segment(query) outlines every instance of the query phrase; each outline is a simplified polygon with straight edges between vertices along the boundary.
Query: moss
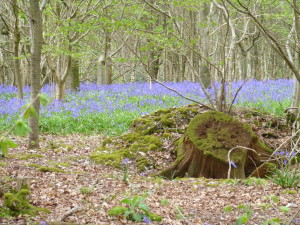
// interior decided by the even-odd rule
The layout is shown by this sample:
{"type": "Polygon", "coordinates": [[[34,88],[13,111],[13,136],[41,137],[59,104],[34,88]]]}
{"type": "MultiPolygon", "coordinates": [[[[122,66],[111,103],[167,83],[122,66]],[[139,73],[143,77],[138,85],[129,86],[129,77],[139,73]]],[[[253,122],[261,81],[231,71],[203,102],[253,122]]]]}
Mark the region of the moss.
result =
{"type": "Polygon", "coordinates": [[[198,112],[198,110],[194,108],[190,107],[182,107],[177,109],[179,113],[183,115],[187,115],[191,113],[193,114],[197,114],[198,112]]]}
{"type": "Polygon", "coordinates": [[[152,166],[152,164],[144,157],[139,157],[141,158],[137,158],[137,167],[139,171],[139,172],[143,172],[144,171],[148,168],[152,166]]]}
{"type": "Polygon", "coordinates": [[[285,190],[280,193],[284,194],[297,194],[297,191],[295,190],[285,190]]]}
{"type": "Polygon", "coordinates": [[[110,138],[106,138],[102,143],[102,145],[103,147],[107,145],[107,144],[111,144],[112,143],[112,139],[110,138]]]}
{"type": "MultiPolygon", "coordinates": [[[[233,130],[245,133],[245,132],[251,135],[253,140],[258,138],[257,137],[248,124],[242,124],[235,119],[224,113],[220,112],[206,112],[199,115],[194,118],[195,122],[191,122],[187,130],[187,134],[191,141],[196,145],[203,151],[205,155],[210,155],[219,160],[223,162],[227,162],[228,150],[229,149],[239,144],[234,142],[239,138],[233,136],[233,130]],[[201,139],[195,132],[198,128],[199,124],[204,124],[202,128],[207,130],[201,139]],[[215,127],[216,128],[206,127],[209,126],[213,126],[210,124],[219,124],[219,129],[215,127]],[[230,140],[231,142],[227,141],[230,140]]],[[[238,165],[244,163],[245,158],[246,150],[242,149],[236,149],[231,155],[231,160],[235,162],[238,165]]],[[[258,141],[259,147],[269,152],[273,151],[261,142],[258,141]]]]}
{"type": "Polygon", "coordinates": [[[20,160],[37,159],[35,158],[44,158],[44,156],[40,154],[27,154],[25,155],[24,155],[18,158],[20,160]]]}
{"type": "MultiPolygon", "coordinates": [[[[166,109],[159,110],[149,115],[144,116],[133,121],[130,132],[118,137],[111,137],[104,140],[101,145],[91,156],[91,157],[95,162],[112,166],[119,167],[124,158],[129,158],[138,161],[138,157],[144,157],[148,151],[162,151],[162,140],[172,138],[172,133],[184,133],[186,129],[182,129],[182,124],[188,124],[188,119],[199,113],[195,106],[186,107],[166,109]]],[[[155,166],[155,162],[152,162],[150,158],[148,164],[155,166]]]]}
{"type": "Polygon", "coordinates": [[[172,136],[172,134],[170,133],[164,132],[166,133],[163,133],[162,137],[166,139],[170,139],[172,136]]]}
{"type": "Polygon", "coordinates": [[[118,169],[121,165],[122,160],[126,158],[133,158],[134,155],[127,149],[121,149],[111,153],[107,153],[95,152],[91,155],[91,159],[93,159],[96,163],[113,166],[114,167],[118,167],[118,169]]]}
{"type": "Polygon", "coordinates": [[[140,118],[135,120],[132,125],[132,127],[136,128],[134,130],[135,132],[140,133],[144,135],[149,135],[154,133],[156,129],[156,125],[158,125],[150,118],[146,117],[144,118],[140,118]]]}
{"type": "Polygon", "coordinates": [[[38,171],[45,172],[54,172],[65,173],[67,172],[63,170],[58,168],[54,167],[41,166],[36,164],[28,164],[28,166],[37,168],[38,171]]]}
{"type": "Polygon", "coordinates": [[[173,115],[169,113],[170,114],[163,115],[160,120],[163,126],[170,127],[172,127],[176,125],[174,119],[174,115],[173,115]]]}
{"type": "Polygon", "coordinates": [[[51,162],[51,165],[55,167],[68,167],[71,165],[69,163],[65,162],[51,162]]]}
{"type": "Polygon", "coordinates": [[[221,185],[221,183],[216,181],[211,181],[213,182],[208,182],[204,185],[206,186],[211,187],[217,187],[221,185]]]}
{"type": "Polygon", "coordinates": [[[35,207],[30,204],[28,200],[28,197],[30,193],[28,189],[21,189],[20,191],[14,194],[15,193],[5,193],[4,195],[4,199],[3,206],[5,207],[4,210],[7,210],[7,213],[12,216],[17,216],[23,214],[32,215],[36,215],[40,211],[45,212],[49,212],[48,210],[40,208],[35,207]]]}
{"type": "Polygon", "coordinates": [[[8,164],[7,163],[3,162],[0,162],[0,167],[4,167],[8,164]]]}
{"type": "Polygon", "coordinates": [[[38,171],[45,172],[54,172],[65,173],[67,172],[63,170],[58,168],[54,167],[40,166],[38,169],[38,171]]]}

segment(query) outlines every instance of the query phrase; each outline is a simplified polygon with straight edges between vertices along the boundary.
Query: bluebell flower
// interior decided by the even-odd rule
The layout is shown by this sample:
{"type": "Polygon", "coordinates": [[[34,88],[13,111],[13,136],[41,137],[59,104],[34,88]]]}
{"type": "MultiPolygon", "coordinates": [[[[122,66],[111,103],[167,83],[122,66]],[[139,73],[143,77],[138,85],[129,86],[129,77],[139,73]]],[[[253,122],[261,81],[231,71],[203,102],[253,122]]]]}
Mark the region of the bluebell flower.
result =
{"type": "Polygon", "coordinates": [[[151,219],[146,216],[144,216],[143,221],[146,223],[152,223],[152,221],[150,220],[151,219]]]}
{"type": "Polygon", "coordinates": [[[125,164],[125,165],[130,163],[130,159],[128,158],[127,158],[123,160],[123,164],[125,164]]]}
{"type": "Polygon", "coordinates": [[[44,220],[43,222],[42,220],[41,225],[47,225],[47,224],[44,220]]]}
{"type": "Polygon", "coordinates": [[[230,161],[230,164],[235,168],[237,168],[237,165],[234,163],[236,162],[230,161]]]}

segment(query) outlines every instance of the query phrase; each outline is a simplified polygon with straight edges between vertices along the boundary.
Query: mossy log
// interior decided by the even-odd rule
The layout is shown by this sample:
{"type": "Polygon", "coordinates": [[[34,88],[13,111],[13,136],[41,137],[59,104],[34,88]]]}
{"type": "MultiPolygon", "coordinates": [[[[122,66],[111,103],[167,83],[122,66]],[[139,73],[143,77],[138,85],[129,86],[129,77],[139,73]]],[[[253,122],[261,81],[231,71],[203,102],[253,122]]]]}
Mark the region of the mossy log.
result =
{"type": "Polygon", "coordinates": [[[160,172],[160,175],[167,178],[184,177],[226,178],[227,178],[229,166],[228,157],[228,152],[233,148],[241,146],[255,150],[254,152],[243,148],[237,148],[230,153],[230,161],[234,163],[231,170],[230,178],[244,178],[252,174],[257,168],[263,164],[262,160],[267,159],[272,152],[272,150],[262,143],[254,133],[249,125],[244,124],[221,112],[210,111],[198,115],[191,120],[186,132],[179,140],[177,150],[177,159],[171,166],[160,172]]]}

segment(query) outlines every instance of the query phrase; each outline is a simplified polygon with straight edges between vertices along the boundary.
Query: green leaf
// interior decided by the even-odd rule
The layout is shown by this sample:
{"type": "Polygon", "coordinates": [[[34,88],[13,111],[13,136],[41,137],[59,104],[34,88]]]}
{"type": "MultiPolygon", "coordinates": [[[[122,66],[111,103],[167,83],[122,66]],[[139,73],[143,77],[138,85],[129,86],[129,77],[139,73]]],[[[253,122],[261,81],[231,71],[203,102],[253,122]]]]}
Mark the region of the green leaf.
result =
{"type": "Polygon", "coordinates": [[[149,208],[147,204],[143,203],[140,203],[139,206],[140,209],[147,213],[149,212],[149,208]]]}
{"type": "Polygon", "coordinates": [[[5,157],[8,153],[8,148],[11,147],[9,148],[14,148],[18,146],[16,143],[7,138],[1,138],[0,141],[1,139],[0,144],[0,151],[5,157]]]}
{"type": "Polygon", "coordinates": [[[270,218],[272,219],[267,219],[269,220],[264,221],[263,225],[280,225],[280,219],[278,218],[270,218]]]}
{"type": "Polygon", "coordinates": [[[144,215],[138,213],[134,213],[133,216],[133,220],[139,222],[143,220],[143,217],[144,215]]]}
{"type": "Polygon", "coordinates": [[[108,214],[112,216],[118,216],[124,214],[128,209],[128,208],[120,206],[117,206],[113,208],[108,211],[108,214]]]}
{"type": "Polygon", "coordinates": [[[17,119],[16,124],[14,131],[15,134],[21,136],[26,136],[28,132],[32,131],[31,130],[26,123],[22,120],[18,120],[17,119]]]}
{"type": "Polygon", "coordinates": [[[131,203],[130,199],[126,198],[124,199],[123,199],[119,202],[124,203],[130,205],[131,203]]]}
{"type": "Polygon", "coordinates": [[[169,203],[170,202],[166,199],[162,199],[160,202],[161,205],[168,205],[169,203]]]}
{"type": "Polygon", "coordinates": [[[23,115],[24,118],[27,119],[30,117],[37,117],[38,115],[36,111],[32,105],[30,106],[26,109],[26,110],[23,115]]]}
{"type": "Polygon", "coordinates": [[[278,208],[283,212],[286,213],[290,212],[288,211],[291,209],[285,206],[282,206],[278,208]]]}
{"type": "Polygon", "coordinates": [[[43,106],[47,106],[50,102],[50,99],[47,94],[43,93],[41,94],[39,94],[39,98],[41,103],[43,106]]]}
{"type": "Polygon", "coordinates": [[[233,210],[232,206],[226,205],[228,206],[225,206],[223,210],[224,210],[225,214],[227,212],[231,212],[233,210]]]}
{"type": "Polygon", "coordinates": [[[150,218],[151,221],[161,221],[162,219],[162,217],[158,215],[150,213],[149,212],[147,216],[150,218]]]}
{"type": "Polygon", "coordinates": [[[239,225],[246,224],[249,219],[249,217],[248,217],[244,215],[244,216],[239,217],[236,222],[236,225],[239,225]]]}

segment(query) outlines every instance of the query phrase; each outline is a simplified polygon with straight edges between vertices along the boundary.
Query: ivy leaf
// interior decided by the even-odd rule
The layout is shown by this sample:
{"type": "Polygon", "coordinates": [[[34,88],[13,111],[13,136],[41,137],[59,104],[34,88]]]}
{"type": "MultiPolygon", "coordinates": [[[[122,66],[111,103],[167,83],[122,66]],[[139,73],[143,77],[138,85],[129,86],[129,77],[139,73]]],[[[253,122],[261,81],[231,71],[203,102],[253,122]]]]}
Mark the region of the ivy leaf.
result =
{"type": "Polygon", "coordinates": [[[43,93],[41,94],[39,94],[39,98],[42,105],[45,106],[49,104],[50,103],[50,99],[47,94],[43,93]]]}
{"type": "Polygon", "coordinates": [[[26,123],[22,120],[18,120],[17,119],[16,124],[14,131],[15,134],[21,136],[26,136],[28,132],[32,131],[31,130],[26,123]]]}

